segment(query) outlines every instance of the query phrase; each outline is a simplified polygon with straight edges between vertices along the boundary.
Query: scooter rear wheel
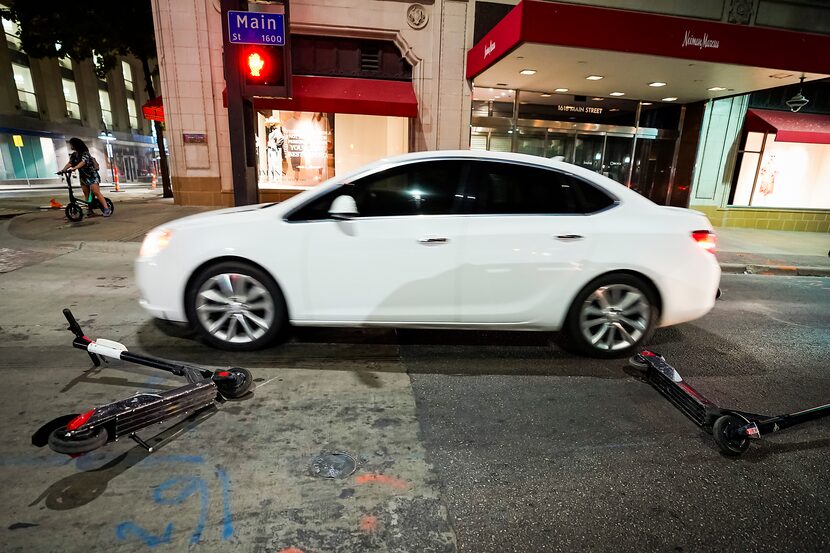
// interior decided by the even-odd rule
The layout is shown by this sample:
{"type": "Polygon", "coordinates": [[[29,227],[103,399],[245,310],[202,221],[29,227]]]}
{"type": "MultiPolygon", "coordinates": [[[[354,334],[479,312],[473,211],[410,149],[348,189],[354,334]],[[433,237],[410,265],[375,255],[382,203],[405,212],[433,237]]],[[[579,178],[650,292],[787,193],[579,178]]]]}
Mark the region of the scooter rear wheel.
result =
{"type": "Polygon", "coordinates": [[[744,420],[734,415],[729,414],[719,417],[715,422],[713,426],[713,437],[721,452],[726,455],[731,456],[739,456],[748,449],[750,441],[748,438],[735,436],[736,431],[741,427],[747,424],[744,420]]]}
{"type": "Polygon", "coordinates": [[[84,454],[99,448],[106,444],[108,440],[108,431],[104,428],[100,428],[93,430],[86,434],[69,437],[67,435],[66,427],[64,426],[53,431],[48,440],[49,447],[54,451],[61,454],[74,455],[84,454]]]}

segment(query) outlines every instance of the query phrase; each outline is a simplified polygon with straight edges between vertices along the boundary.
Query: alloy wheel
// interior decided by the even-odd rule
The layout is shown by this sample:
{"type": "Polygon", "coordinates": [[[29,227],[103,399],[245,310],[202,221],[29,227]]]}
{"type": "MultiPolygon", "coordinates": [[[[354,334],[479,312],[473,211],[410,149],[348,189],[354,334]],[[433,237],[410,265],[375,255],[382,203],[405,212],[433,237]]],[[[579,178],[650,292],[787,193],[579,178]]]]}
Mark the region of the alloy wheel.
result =
{"type": "Polygon", "coordinates": [[[633,286],[622,284],[608,284],[600,287],[588,296],[582,305],[579,314],[579,327],[586,341],[595,348],[606,351],[621,350],[632,346],[640,340],[649,327],[651,315],[651,307],[645,294],[633,286]]]}
{"type": "Polygon", "coordinates": [[[239,273],[221,273],[205,280],[196,293],[195,309],[199,322],[208,333],[217,339],[226,342],[240,344],[248,343],[258,340],[273,326],[275,319],[275,307],[274,300],[265,285],[251,276],[239,273]]]}

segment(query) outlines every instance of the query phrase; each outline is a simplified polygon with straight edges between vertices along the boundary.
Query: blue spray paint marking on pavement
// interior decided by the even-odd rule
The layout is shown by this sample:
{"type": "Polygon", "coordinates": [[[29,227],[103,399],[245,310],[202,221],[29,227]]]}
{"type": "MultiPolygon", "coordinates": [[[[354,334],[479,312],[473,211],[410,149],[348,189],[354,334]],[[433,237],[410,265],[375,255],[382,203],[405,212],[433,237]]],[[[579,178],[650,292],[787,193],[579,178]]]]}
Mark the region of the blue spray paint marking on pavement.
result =
{"type": "Polygon", "coordinates": [[[148,532],[143,528],[130,521],[126,521],[119,524],[116,529],[116,535],[119,540],[126,540],[130,535],[134,535],[140,539],[148,546],[152,548],[164,543],[170,543],[172,536],[173,524],[169,523],[164,532],[160,535],[154,535],[148,532]]]}
{"type": "Polygon", "coordinates": [[[234,535],[234,530],[230,505],[230,481],[226,471],[220,467],[217,470],[217,475],[222,484],[223,502],[223,540],[228,540],[234,535]]]}
{"type": "MultiPolygon", "coordinates": [[[[179,505],[192,496],[198,494],[200,501],[200,512],[198,521],[190,540],[191,545],[199,543],[206,525],[209,507],[209,488],[205,480],[198,476],[182,476],[169,479],[157,486],[153,491],[153,499],[156,504],[172,506],[179,505]],[[173,493],[177,487],[179,493],[173,493]]],[[[131,521],[123,521],[116,528],[116,535],[119,540],[124,540],[132,535],[137,537],[150,547],[154,547],[162,543],[168,543],[171,539],[174,526],[172,522],[168,523],[163,533],[159,535],[152,534],[144,528],[131,521]]],[[[230,477],[222,467],[217,467],[216,475],[222,485],[223,511],[222,539],[228,541],[234,534],[233,520],[230,503],[230,477]]],[[[173,457],[182,457],[193,462],[202,463],[203,459],[199,456],[169,456],[173,457]]]]}
{"type": "Polygon", "coordinates": [[[192,477],[179,477],[173,478],[164,482],[157,487],[154,492],[154,499],[156,503],[164,505],[177,505],[181,503],[186,499],[196,493],[200,494],[200,514],[198,522],[190,541],[191,545],[199,542],[206,522],[209,504],[208,491],[207,485],[203,479],[199,477],[194,476],[192,477]],[[172,498],[165,498],[163,494],[169,489],[180,484],[185,484],[179,494],[172,498]]]}

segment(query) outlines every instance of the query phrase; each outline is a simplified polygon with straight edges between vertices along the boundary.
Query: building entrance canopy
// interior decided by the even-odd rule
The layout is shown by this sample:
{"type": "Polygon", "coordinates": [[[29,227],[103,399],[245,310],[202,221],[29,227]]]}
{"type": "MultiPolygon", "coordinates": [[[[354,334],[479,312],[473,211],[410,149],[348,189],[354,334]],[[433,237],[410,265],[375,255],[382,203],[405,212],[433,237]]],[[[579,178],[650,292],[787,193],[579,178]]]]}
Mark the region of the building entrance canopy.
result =
{"type": "Polygon", "coordinates": [[[830,76],[830,36],[621,10],[534,0],[523,0],[467,53],[467,75],[477,86],[555,92],[594,97],[617,96],[648,101],[687,103],[798,83],[802,73],[807,81],[830,76]]]}

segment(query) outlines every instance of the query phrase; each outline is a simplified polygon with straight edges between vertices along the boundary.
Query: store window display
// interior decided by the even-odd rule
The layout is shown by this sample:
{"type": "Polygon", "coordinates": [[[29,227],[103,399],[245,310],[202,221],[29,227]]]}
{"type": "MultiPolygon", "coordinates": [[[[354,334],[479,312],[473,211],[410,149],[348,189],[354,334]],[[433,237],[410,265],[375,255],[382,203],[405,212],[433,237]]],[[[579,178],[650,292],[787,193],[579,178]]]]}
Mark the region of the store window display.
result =
{"type": "Polygon", "coordinates": [[[283,111],[273,110],[267,115],[260,113],[261,124],[260,128],[259,145],[260,185],[265,188],[272,187],[296,186],[305,187],[316,185],[334,175],[334,115],[318,112],[283,111]]]}

